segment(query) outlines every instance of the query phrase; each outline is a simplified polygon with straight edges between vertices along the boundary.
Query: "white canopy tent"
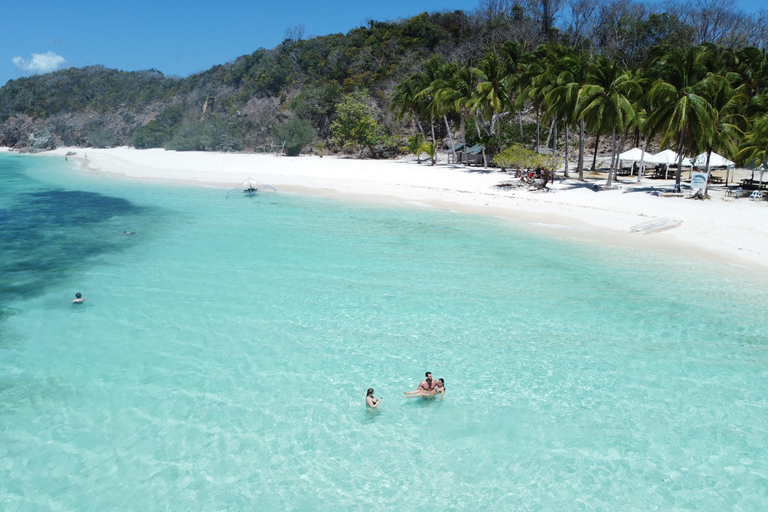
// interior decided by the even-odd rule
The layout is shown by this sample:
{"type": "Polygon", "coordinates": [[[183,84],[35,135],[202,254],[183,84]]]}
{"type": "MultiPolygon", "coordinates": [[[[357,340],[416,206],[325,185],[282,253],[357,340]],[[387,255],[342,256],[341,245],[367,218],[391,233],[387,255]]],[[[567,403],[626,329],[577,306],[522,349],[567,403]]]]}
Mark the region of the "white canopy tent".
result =
{"type": "MultiPolygon", "coordinates": [[[[712,152],[709,161],[709,168],[716,167],[726,167],[726,174],[725,185],[727,186],[729,179],[729,174],[731,170],[735,170],[735,163],[716,153],[712,152]]],[[[696,167],[707,167],[707,153],[701,153],[694,158],[693,165],[696,167]]]]}
{"type": "MultiPolygon", "coordinates": [[[[669,178],[668,177],[669,166],[678,164],[679,155],[671,150],[667,149],[655,155],[646,158],[646,162],[655,164],[666,165],[665,179],[669,178]]],[[[690,159],[684,157],[682,163],[683,166],[693,167],[693,164],[690,159]]]]}
{"type": "Polygon", "coordinates": [[[624,152],[619,155],[619,160],[630,161],[640,161],[643,151],[638,148],[634,148],[624,152]]]}
{"type": "MultiPolygon", "coordinates": [[[[639,162],[643,165],[643,161],[647,162],[647,158],[651,155],[649,153],[645,152],[645,159],[643,159],[643,151],[638,148],[633,148],[624,152],[619,155],[619,167],[622,168],[621,162],[624,161],[632,162],[634,167],[634,162],[639,162]]],[[[642,174],[642,169],[638,172],[642,174]]]]}

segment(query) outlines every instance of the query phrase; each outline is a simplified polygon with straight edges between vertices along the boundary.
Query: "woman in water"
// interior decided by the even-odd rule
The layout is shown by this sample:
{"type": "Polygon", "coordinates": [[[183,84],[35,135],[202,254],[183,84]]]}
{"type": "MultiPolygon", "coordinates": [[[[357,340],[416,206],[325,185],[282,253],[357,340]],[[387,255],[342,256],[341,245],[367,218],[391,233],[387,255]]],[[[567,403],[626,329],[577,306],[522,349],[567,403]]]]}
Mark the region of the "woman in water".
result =
{"type": "Polygon", "coordinates": [[[439,378],[437,384],[433,393],[435,395],[440,392],[440,398],[437,399],[438,401],[443,399],[445,391],[444,378],[439,378]]]}
{"type": "Polygon", "coordinates": [[[375,399],[373,395],[374,393],[374,389],[370,387],[367,391],[366,402],[369,407],[371,407],[375,408],[380,403],[381,399],[375,399]]]}

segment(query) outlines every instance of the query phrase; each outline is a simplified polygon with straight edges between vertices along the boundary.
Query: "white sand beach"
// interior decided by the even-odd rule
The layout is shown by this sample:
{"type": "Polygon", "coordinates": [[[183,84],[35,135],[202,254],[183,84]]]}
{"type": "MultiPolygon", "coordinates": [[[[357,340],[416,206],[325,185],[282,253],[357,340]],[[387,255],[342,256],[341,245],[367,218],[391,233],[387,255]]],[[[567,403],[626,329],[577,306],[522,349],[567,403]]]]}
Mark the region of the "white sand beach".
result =
{"type": "MultiPolygon", "coordinates": [[[[721,263],[745,266],[763,275],[768,268],[768,200],[754,201],[745,196],[738,198],[726,196],[724,185],[710,188],[710,200],[658,196],[659,192],[671,190],[672,180],[643,179],[638,185],[636,176],[620,176],[617,190],[594,191],[593,185],[605,183],[605,173],[588,176],[586,184],[572,179],[555,181],[548,191],[530,191],[524,188],[500,189],[495,185],[510,180],[511,176],[496,169],[457,166],[441,162],[434,166],[424,163],[418,165],[414,158],[391,160],[366,160],[326,156],[276,157],[270,155],[203,152],[176,152],[160,149],[140,150],[125,147],[106,149],[59,148],[46,154],[63,158],[69,152],[77,152],[68,159],[78,162],[84,172],[104,173],[120,178],[214,186],[226,189],[237,187],[248,177],[275,187],[281,192],[355,198],[370,201],[394,201],[512,219],[531,229],[543,230],[555,235],[647,248],[654,251],[687,254],[721,263]],[[657,233],[633,232],[632,227],[662,219],[674,224],[682,222],[678,227],[657,233]]],[[[739,170],[736,178],[750,177],[750,171],[739,170]]]]}

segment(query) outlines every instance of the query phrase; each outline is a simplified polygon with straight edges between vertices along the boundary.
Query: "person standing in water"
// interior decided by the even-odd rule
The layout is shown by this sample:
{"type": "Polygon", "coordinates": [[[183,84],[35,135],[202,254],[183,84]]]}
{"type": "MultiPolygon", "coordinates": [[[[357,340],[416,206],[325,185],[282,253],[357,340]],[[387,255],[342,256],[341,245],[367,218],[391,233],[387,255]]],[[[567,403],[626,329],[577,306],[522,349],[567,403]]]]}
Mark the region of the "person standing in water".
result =
{"type": "Polygon", "coordinates": [[[377,407],[381,400],[381,398],[377,399],[373,396],[374,392],[374,388],[369,388],[367,391],[366,400],[367,406],[374,408],[377,407]]]}
{"type": "Polygon", "coordinates": [[[405,397],[426,396],[434,394],[434,390],[436,386],[436,382],[433,380],[431,372],[425,372],[425,378],[419,385],[415,391],[408,391],[404,392],[405,397]]]}
{"type": "Polygon", "coordinates": [[[81,293],[77,292],[75,296],[76,296],[75,300],[72,301],[72,303],[81,303],[88,299],[83,297],[82,297],[81,293]]]}
{"type": "Polygon", "coordinates": [[[440,378],[439,380],[438,378],[437,384],[433,392],[433,395],[437,395],[439,393],[441,397],[436,400],[438,401],[444,399],[445,389],[444,379],[440,378]]]}

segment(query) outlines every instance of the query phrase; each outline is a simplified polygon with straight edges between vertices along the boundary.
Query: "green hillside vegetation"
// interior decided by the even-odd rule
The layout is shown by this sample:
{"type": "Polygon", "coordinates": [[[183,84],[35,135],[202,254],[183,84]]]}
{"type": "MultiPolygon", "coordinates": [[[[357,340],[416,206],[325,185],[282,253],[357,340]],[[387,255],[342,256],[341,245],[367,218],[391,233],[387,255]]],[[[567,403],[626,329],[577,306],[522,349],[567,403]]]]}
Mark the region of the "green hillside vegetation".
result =
{"type": "Polygon", "coordinates": [[[409,19],[386,22],[373,21],[352,31],[303,40],[299,29],[274,49],[261,49],[187,78],[167,77],[158,71],[123,72],[96,66],[9,81],[0,91],[0,146],[44,148],[57,144],[88,146],[128,145],[185,150],[262,151],[271,143],[289,142],[292,154],[312,147],[378,157],[390,156],[406,146],[406,138],[417,133],[425,143],[450,149],[458,143],[485,145],[487,159],[516,143],[530,148],[549,147],[566,162],[575,159],[578,176],[595,163],[585,162],[586,144],[609,141],[616,152],[626,144],[657,144],[688,152],[715,151],[743,160],[765,154],[752,127],[764,122],[768,103],[767,24],[763,18],[738,13],[727,0],[710,0],[705,9],[682,6],[666,7],[622,0],[520,1],[483,0],[476,12],[424,13],[409,19]]]}

